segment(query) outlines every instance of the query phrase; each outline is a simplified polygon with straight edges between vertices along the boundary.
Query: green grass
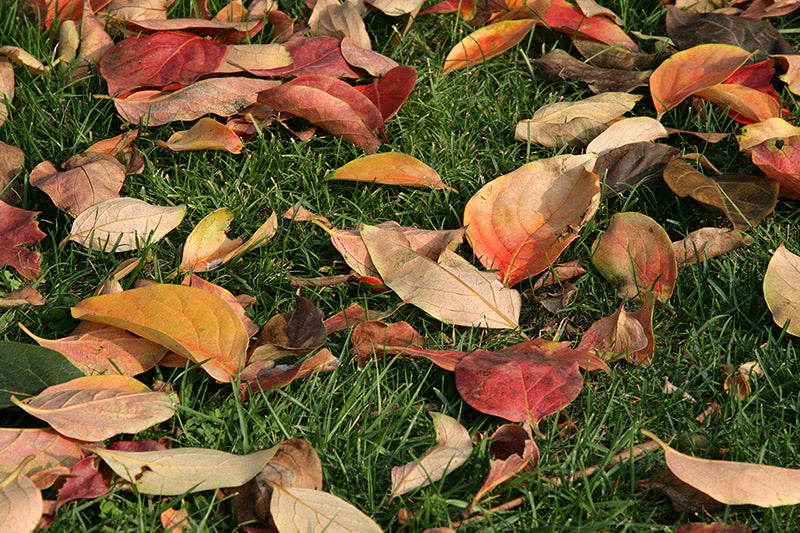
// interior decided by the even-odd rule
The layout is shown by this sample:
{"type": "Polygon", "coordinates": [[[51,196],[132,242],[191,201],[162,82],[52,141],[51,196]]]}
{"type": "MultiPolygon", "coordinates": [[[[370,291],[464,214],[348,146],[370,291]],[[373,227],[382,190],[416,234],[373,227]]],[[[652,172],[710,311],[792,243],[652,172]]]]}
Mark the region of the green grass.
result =
{"type": "MultiPolygon", "coordinates": [[[[727,507],[722,513],[697,516],[675,512],[664,495],[639,483],[664,465],[661,453],[617,465],[586,479],[553,486],[545,478],[566,478],[645,440],[638,431],[644,427],[675,443],[702,436],[709,447],[678,446],[699,456],[800,468],[800,399],[798,342],[774,325],[761,293],[761,281],[772,251],[783,242],[791,251],[800,252],[797,203],[780,200],[774,213],[750,233],[756,241],[750,247],[679,271],[677,287],[668,307],[655,311],[656,354],[652,366],[614,365],[614,376],[589,374],[579,398],[561,413],[575,424],[573,430],[558,431],[556,415],[542,422],[541,465],[494,492],[482,505],[483,510],[524,495],[526,503],[458,529],[462,531],[670,531],[690,521],[738,521],[760,531],[792,531],[800,521],[798,506],[764,509],[748,506],[727,507]],[[746,400],[734,399],[723,390],[723,365],[758,361],[766,373],[746,400]],[[694,420],[714,400],[722,409],[716,422],[700,424],[694,420]],[[676,395],[663,393],[665,377],[681,389],[676,395]],[[684,390],[698,401],[682,399],[684,390]]],[[[213,209],[226,206],[238,215],[231,234],[247,236],[274,210],[281,214],[298,201],[343,228],[391,220],[428,229],[458,228],[466,202],[483,184],[528,162],[557,152],[513,141],[513,126],[546,102],[590,96],[582,83],[544,83],[531,69],[531,61],[557,45],[553,32],[538,27],[522,44],[483,65],[441,76],[444,55],[470,28],[454,16],[422,16],[396,47],[389,44],[405,22],[373,13],[366,20],[376,49],[420,71],[416,90],[385,129],[393,149],[419,158],[437,170],[458,193],[321,181],[328,173],[362,154],[357,148],[324,133],[303,143],[274,126],[248,143],[242,155],[208,152],[172,153],[153,144],[189,124],[150,128],[140,144],[147,162],[144,174],[128,177],[122,193],[160,205],[187,204],[187,217],[180,227],[151,248],[154,260],[143,268],[141,277],[164,281],[178,269],[183,241],[196,223],[213,209]]],[[[343,361],[339,371],[312,376],[239,405],[230,385],[216,385],[203,371],[159,369],[141,377],[149,385],[157,378],[172,383],[182,402],[176,416],[137,437],[175,436],[175,446],[200,446],[243,454],[296,436],[309,440],[322,457],[326,490],[358,506],[387,530],[401,530],[397,512],[404,507],[413,515],[403,531],[418,531],[458,521],[489,468],[486,441],[480,442],[466,464],[438,483],[389,501],[390,469],[422,454],[434,441],[428,409],[454,416],[473,434],[489,435],[503,421],[477,413],[459,398],[452,374],[421,360],[390,358],[359,368],[352,360],[347,331],[330,335],[326,346],[343,361]]],[[[16,67],[17,91],[8,122],[0,128],[0,140],[24,149],[26,174],[43,159],[59,165],[94,142],[126,130],[109,101],[91,97],[106,91],[98,75],[72,83],[56,68],[49,76],[36,76],[16,67]]],[[[21,207],[41,212],[43,275],[36,287],[49,299],[45,306],[7,310],[0,317],[4,338],[29,342],[16,326],[18,321],[48,339],[66,335],[75,325],[68,308],[82,299],[123,260],[138,254],[99,254],[72,243],[58,247],[72,223],[42,192],[27,185],[21,207]]],[[[294,292],[286,273],[306,278],[349,271],[324,231],[309,224],[283,222],[270,243],[205,277],[235,293],[247,293],[259,299],[253,318],[260,326],[275,314],[294,308],[294,292]]],[[[98,500],[71,502],[59,511],[51,531],[157,531],[161,511],[184,501],[195,531],[230,531],[235,527],[231,502],[208,491],[179,498],[153,498],[118,489],[98,500]]],[[[678,199],[665,187],[641,188],[607,200],[561,259],[588,258],[590,247],[617,211],[636,210],[656,219],[675,241],[699,227],[727,224],[691,199],[678,199]]],[[[594,321],[613,312],[617,304],[613,288],[590,266],[567,308],[553,316],[532,299],[529,282],[523,282],[522,334],[575,340],[594,321]]],[[[406,305],[391,318],[408,321],[426,337],[426,347],[456,349],[497,348],[519,340],[521,335],[445,325],[406,305]]],[[[55,37],[20,12],[17,1],[0,2],[0,44],[19,45],[48,63],[54,56],[55,37]]],[[[355,284],[300,292],[330,316],[355,301],[373,310],[390,310],[400,301],[392,293],[378,294],[355,284]]],[[[689,137],[665,141],[688,152],[700,151],[724,171],[754,170],[732,138],[711,146],[689,137]]],[[[651,2],[632,0],[608,5],[626,19],[626,29],[664,35],[662,18],[651,2]]],[[[664,125],[697,130],[732,131],[738,126],[707,107],[708,123],[686,104],[665,115],[664,125]]],[[[0,290],[18,288],[21,279],[11,270],[0,271],[0,290]]],[[[34,425],[38,422],[7,409],[2,425],[34,425]]],[[[655,115],[647,95],[630,115],[655,115]]],[[[798,27],[796,14],[773,21],[780,27],[798,27]]],[[[173,16],[187,13],[190,2],[179,1],[173,16]]],[[[466,244],[459,251],[466,257],[474,257],[466,244]]],[[[286,11],[300,14],[300,2],[286,11]]],[[[212,12],[224,2],[210,1],[212,12]]]]}

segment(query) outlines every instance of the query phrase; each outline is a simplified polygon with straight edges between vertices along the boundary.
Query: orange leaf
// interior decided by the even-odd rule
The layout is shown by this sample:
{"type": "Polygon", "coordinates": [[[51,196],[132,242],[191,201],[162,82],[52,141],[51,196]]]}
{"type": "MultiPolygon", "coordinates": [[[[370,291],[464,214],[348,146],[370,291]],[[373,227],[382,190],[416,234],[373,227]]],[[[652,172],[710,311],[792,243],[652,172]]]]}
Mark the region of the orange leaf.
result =
{"type": "Polygon", "coordinates": [[[174,151],[203,150],[221,150],[237,154],[241,152],[243,145],[240,138],[228,127],[208,117],[203,117],[190,129],[176,132],[165,142],[157,141],[158,145],[174,151]]]}
{"type": "Polygon", "coordinates": [[[570,156],[559,156],[544,160],[537,160],[486,184],[468,201],[464,214],[464,224],[467,228],[467,237],[477,257],[486,269],[498,269],[505,286],[511,286],[531,276],[541,273],[554,263],[570,242],[577,238],[579,230],[593,215],[599,205],[600,191],[597,175],[581,166],[566,170],[570,156]]]}
{"type": "Polygon", "coordinates": [[[667,111],[675,107],[686,98],[696,92],[721,83],[730,76],[747,61],[751,54],[736,46],[721,44],[704,44],[676,53],[662,63],[652,74],[649,81],[652,98],[659,118],[667,111]]]}
{"type": "Polygon", "coordinates": [[[71,308],[73,317],[120,327],[147,339],[160,344],[195,362],[200,363],[207,372],[218,380],[228,382],[235,375],[245,359],[248,341],[248,336],[240,319],[222,298],[197,288],[179,285],[155,284],[145,287],[89,298],[71,308]]]}
{"type": "Polygon", "coordinates": [[[448,53],[444,63],[443,72],[464,68],[470,65],[474,65],[496,56],[509,49],[521,41],[534,25],[536,21],[530,20],[508,20],[480,28],[462,40],[448,53]]]}
{"type": "Polygon", "coordinates": [[[779,102],[769,95],[753,88],[742,85],[724,83],[712,86],[695,92],[695,95],[708,100],[719,105],[729,107],[731,111],[751,121],[758,122],[781,116],[781,107],[779,102]]]}
{"type": "Polygon", "coordinates": [[[391,185],[401,185],[439,189],[446,189],[457,193],[456,190],[444,184],[436,171],[416,158],[397,152],[388,152],[369,155],[353,160],[336,170],[333,175],[325,180],[342,180],[359,181],[391,185]]]}

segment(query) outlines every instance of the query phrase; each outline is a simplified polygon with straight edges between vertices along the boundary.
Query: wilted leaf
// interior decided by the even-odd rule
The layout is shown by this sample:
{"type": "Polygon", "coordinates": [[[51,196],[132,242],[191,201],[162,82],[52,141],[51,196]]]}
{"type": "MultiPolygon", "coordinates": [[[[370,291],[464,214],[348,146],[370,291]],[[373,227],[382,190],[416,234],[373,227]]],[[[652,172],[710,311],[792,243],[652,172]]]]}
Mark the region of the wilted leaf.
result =
{"type": "Polygon", "coordinates": [[[12,395],[22,398],[33,396],[44,390],[49,386],[82,376],[83,373],[58,352],[37,346],[10,341],[0,341],[0,408],[11,405],[10,399],[12,395]]]}
{"type": "Polygon", "coordinates": [[[22,474],[26,461],[23,461],[7,475],[3,476],[0,480],[0,530],[10,533],[28,533],[35,530],[43,512],[43,501],[41,492],[28,477],[22,474]]]}
{"type": "Polygon", "coordinates": [[[498,270],[503,284],[509,287],[529,277],[540,273],[556,262],[563,250],[577,237],[581,227],[593,216],[599,204],[600,195],[597,175],[580,166],[571,170],[567,168],[570,156],[558,156],[548,159],[541,159],[525,165],[484,185],[467,203],[464,213],[464,224],[467,228],[467,237],[476,255],[485,268],[498,270]]]}
{"type": "Polygon", "coordinates": [[[12,402],[30,414],[46,422],[64,436],[90,442],[101,441],[121,433],[136,433],[170,418],[174,413],[175,399],[168,393],[151,391],[147,386],[130,377],[118,375],[102,376],[84,376],[46,389],[38,395],[21,402],[12,396],[12,402]]]}
{"type": "Polygon", "coordinates": [[[237,154],[241,152],[243,145],[241,140],[232,129],[208,117],[203,117],[189,129],[176,132],[165,142],[157,141],[159,145],[174,151],[201,150],[221,150],[237,154]]]}
{"type": "Polygon", "coordinates": [[[666,165],[663,176],[666,183],[678,196],[684,197],[688,195],[705,205],[722,210],[737,230],[754,227],[774,209],[778,198],[779,184],[775,181],[757,177],[738,174],[708,177],[698,171],[691,165],[679,159],[675,159],[666,165]]]}
{"type": "Polygon", "coordinates": [[[613,124],[589,143],[586,148],[586,153],[592,153],[600,155],[611,150],[621,147],[634,142],[645,142],[667,137],[668,133],[662,124],[658,121],[649,117],[635,117],[621,119],[613,124]]]}
{"type": "Polygon", "coordinates": [[[440,189],[445,189],[456,192],[453,188],[444,184],[436,171],[418,159],[399,152],[387,152],[365,156],[354,160],[336,170],[327,180],[338,180],[359,181],[389,185],[400,185],[440,189]]]}
{"type": "Polygon", "coordinates": [[[445,59],[443,68],[443,72],[461,69],[471,65],[475,65],[498,55],[519,43],[536,23],[532,20],[510,20],[492,24],[478,29],[454,46],[445,59]]]}
{"type": "Polygon", "coordinates": [[[77,215],[73,224],[69,239],[89,248],[107,252],[121,252],[135,250],[144,245],[158,241],[181,222],[186,212],[185,205],[170,207],[154,206],[136,198],[124,197],[107,200],[94,205],[77,215]]]}
{"type": "Polygon", "coordinates": [[[122,118],[131,123],[147,126],[158,126],[174,121],[193,121],[208,113],[223,116],[232,116],[257,101],[257,94],[280,84],[278,81],[239,77],[206,78],[176,91],[141,90],[113,100],[116,108],[122,118]]]}
{"type": "Polygon", "coordinates": [[[381,54],[359,46],[350,39],[346,37],[341,40],[341,52],[346,61],[351,65],[357,68],[362,68],[367,71],[370,75],[377,77],[381,77],[385,75],[393,69],[399,66],[397,62],[381,54]]]}
{"type": "Polygon", "coordinates": [[[788,333],[800,337],[800,257],[787,251],[783,244],[774,253],[768,265],[763,282],[763,292],[767,305],[771,312],[774,322],[780,327],[785,327],[788,333]]]}
{"type": "Polygon", "coordinates": [[[246,383],[242,385],[240,399],[247,398],[251,393],[266,392],[286,386],[293,381],[318,372],[336,370],[340,365],[340,361],[328,349],[324,348],[313,355],[306,358],[301,362],[293,365],[276,365],[272,359],[253,362],[243,369],[241,377],[246,383]]]}
{"type": "Polygon", "coordinates": [[[42,162],[31,171],[29,179],[30,184],[44,191],[58,208],[74,217],[95,204],[119,197],[119,192],[124,182],[126,173],[125,167],[110,155],[95,153],[75,155],[65,163],[63,172],[58,172],[55,166],[48,161],[42,162]]]}
{"type": "Polygon", "coordinates": [[[673,291],[677,275],[677,265],[671,241],[662,227],[648,216],[634,212],[616,213],[611,217],[607,231],[597,239],[592,248],[592,261],[602,275],[617,288],[619,297],[623,299],[635,298],[641,291],[652,290],[658,299],[665,302],[669,299],[673,291]]]}
{"type": "Polygon", "coordinates": [[[223,299],[201,289],[179,285],[155,284],[149,286],[90,298],[79,303],[71,308],[73,317],[123,328],[149,340],[156,342],[192,361],[202,364],[203,368],[217,380],[228,382],[244,363],[247,348],[248,336],[240,319],[223,299]]]}
{"type": "Polygon", "coordinates": [[[467,261],[448,249],[443,250],[437,261],[415,252],[402,232],[396,229],[386,229],[375,226],[364,226],[360,233],[373,262],[384,282],[403,299],[424,310],[435,318],[452,324],[493,328],[516,328],[518,324],[521,302],[518,291],[503,287],[494,274],[479,271],[467,261]]]}
{"type": "Polygon", "coordinates": [[[536,339],[505,348],[497,353],[478,349],[460,359],[455,367],[456,386],[462,398],[476,410],[514,422],[528,421],[535,426],[543,418],[564,408],[578,396],[583,385],[583,379],[579,370],[579,366],[596,365],[601,369],[605,364],[590,353],[570,349],[567,342],[555,342],[536,339]]]}
{"type": "Polygon", "coordinates": [[[778,77],[786,84],[788,90],[795,94],[800,94],[800,55],[795,54],[785,55],[776,55],[773,57],[778,64],[782,66],[786,73],[778,77]]]}
{"type": "Polygon", "coordinates": [[[560,284],[565,281],[581,275],[585,274],[586,270],[582,267],[579,260],[575,260],[553,265],[550,270],[537,279],[532,289],[536,290],[554,284],[560,284]]]}
{"type": "Polygon", "coordinates": [[[683,240],[673,243],[676,259],[679,267],[688,264],[694,264],[703,260],[712,258],[732,250],[752,243],[753,239],[740,231],[727,228],[701,228],[691,233],[683,240]]]}
{"type": "Polygon", "coordinates": [[[638,87],[646,85],[651,71],[631,71],[619,69],[609,69],[596,67],[583,62],[573,57],[561,49],[553,49],[543,57],[533,61],[538,73],[548,81],[557,82],[561,80],[579,80],[589,84],[589,89],[595,93],[602,93],[614,91],[628,92],[638,87]]]}
{"type": "Polygon", "coordinates": [[[633,142],[604,152],[597,158],[594,168],[600,179],[604,196],[609,194],[608,190],[621,193],[630,188],[642,184],[648,184],[660,178],[667,163],[680,155],[680,149],[664,144],[649,142],[633,142]]]}
{"type": "Polygon", "coordinates": [[[327,332],[323,322],[324,314],[311,301],[301,296],[297,296],[297,307],[292,312],[275,315],[264,326],[251,352],[249,362],[264,360],[278,359],[282,357],[304,355],[322,346],[327,338],[327,332]]]}
{"type": "Polygon", "coordinates": [[[642,430],[643,434],[658,443],[664,451],[667,465],[678,478],[723,504],[732,505],[755,505],[761,507],[772,507],[784,505],[795,505],[800,503],[800,470],[748,463],[704,459],[688,456],[670,447],[649,431],[642,430]]]}
{"type": "Polygon", "coordinates": [[[62,436],[52,428],[0,428],[0,472],[7,473],[16,465],[20,463],[28,456],[32,456],[31,460],[26,463],[22,473],[31,478],[41,488],[47,488],[55,479],[39,484],[38,479],[49,469],[60,466],[70,468],[84,456],[85,452],[78,447],[78,442],[62,436]]]}
{"type": "Polygon", "coordinates": [[[572,43],[585,58],[588,63],[596,67],[609,69],[632,70],[646,70],[652,67],[658,55],[635,52],[627,48],[613,45],[609,45],[592,39],[578,37],[573,39],[572,43]]]}
{"type": "Polygon", "coordinates": [[[389,324],[376,320],[360,322],[354,328],[350,338],[356,359],[362,366],[376,355],[380,357],[389,354],[401,353],[409,347],[423,348],[423,337],[407,323],[403,321],[389,324]]]}
{"type": "Polygon", "coordinates": [[[392,484],[392,496],[398,496],[427,485],[440,479],[463,464],[472,452],[473,445],[468,432],[457,420],[442,413],[431,412],[436,436],[436,444],[425,452],[421,457],[405,465],[393,467],[391,472],[392,484]]]}
{"type": "Polygon", "coordinates": [[[488,449],[493,457],[489,463],[489,471],[483,484],[475,495],[467,511],[472,510],[477,502],[492,490],[518,473],[538,465],[540,456],[539,450],[534,440],[529,425],[503,424],[488,438],[491,442],[488,449]]]}
{"type": "Polygon", "coordinates": [[[105,449],[94,450],[118,476],[135,486],[138,493],[152,495],[176,495],[191,492],[243,485],[259,473],[275,454],[279,446],[240,456],[212,449],[194,448],[175,448],[161,451],[139,452],[128,452],[105,449]]]}
{"type": "Polygon", "coordinates": [[[577,349],[596,353],[601,358],[608,361],[619,357],[638,352],[646,348],[649,342],[643,326],[636,318],[625,312],[625,302],[611,315],[600,319],[592,324],[582,337],[577,349]]]}
{"type": "Polygon", "coordinates": [[[167,353],[167,349],[160,345],[129,333],[123,329],[112,327],[104,327],[89,332],[52,340],[42,338],[35,335],[20,323],[20,327],[40,345],[60,353],[85,374],[118,374],[133,376],[150,370],[167,353]]]}
{"type": "MultiPolygon", "coordinates": [[[[11,205],[18,203],[22,196],[22,179],[19,177],[22,172],[25,159],[23,151],[19,148],[15,146],[9,145],[0,141],[0,200],[11,205]]],[[[2,88],[0,88],[0,115],[2,112],[3,107],[2,98],[2,88]]],[[[2,120],[0,116],[0,125],[2,125],[2,120]]]]}
{"type": "Polygon", "coordinates": [[[324,532],[337,533],[379,533],[383,530],[373,521],[354,506],[331,494],[311,489],[303,488],[284,487],[278,484],[272,484],[273,492],[270,504],[273,521],[279,533],[285,533],[294,532],[299,530],[310,533],[320,533],[324,532]]]}
{"type": "Polygon", "coordinates": [[[417,72],[415,68],[407,65],[400,65],[390,70],[380,79],[369,85],[362,85],[353,87],[369,98],[380,111],[384,122],[396,114],[399,109],[406,100],[415,86],[417,79],[417,72]]]}
{"type": "Polygon", "coordinates": [[[703,44],[675,54],[664,61],[652,74],[649,81],[652,98],[659,118],[667,111],[677,106],[686,98],[698,91],[720,84],[729,77],[750,58],[750,53],[736,46],[719,44],[703,44]]]}
{"type": "Polygon", "coordinates": [[[38,279],[40,272],[41,255],[23,247],[27,245],[34,245],[47,236],[38,227],[38,222],[34,219],[38,213],[14,207],[0,200],[0,265],[5,265],[13,267],[24,277],[30,280],[38,279]]]}
{"type": "Polygon", "coordinates": [[[718,13],[700,14],[689,14],[673,7],[667,7],[666,24],[667,35],[672,39],[678,49],[683,50],[698,45],[718,43],[740,47],[749,52],[758,52],[758,59],[762,60],[771,54],[792,54],[796,53],[792,47],[770,23],[745,17],[718,13]]]}

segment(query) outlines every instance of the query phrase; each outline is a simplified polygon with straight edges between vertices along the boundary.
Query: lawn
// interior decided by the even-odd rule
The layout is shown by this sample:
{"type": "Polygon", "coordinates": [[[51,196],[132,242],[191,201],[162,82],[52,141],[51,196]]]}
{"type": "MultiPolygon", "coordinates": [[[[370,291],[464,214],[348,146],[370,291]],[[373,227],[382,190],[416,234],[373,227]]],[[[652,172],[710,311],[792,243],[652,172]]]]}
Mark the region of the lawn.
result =
{"type": "MultiPolygon", "coordinates": [[[[375,50],[419,71],[415,90],[385,128],[390,143],[380,149],[413,155],[435,169],[456,192],[322,180],[364,152],[324,131],[304,142],[274,124],[248,142],[240,155],[208,150],[174,153],[155,144],[190,123],[147,128],[137,144],[144,154],[145,171],[127,177],[122,194],[158,205],[187,205],[187,215],[178,228],[145,250],[112,254],[90,250],[74,242],[65,242],[73,220],[26,180],[31,169],[45,159],[58,165],[97,141],[129,130],[108,99],[104,81],[96,73],[72,82],[61,68],[41,76],[16,67],[16,93],[0,140],[23,149],[25,186],[20,207],[38,212],[39,227],[47,236],[35,249],[43,254],[42,276],[34,283],[48,303],[5,310],[0,319],[4,339],[32,343],[16,323],[47,339],[67,336],[76,325],[69,308],[87,297],[125,259],[151,254],[152,259],[122,282],[128,287],[139,278],[174,283],[185,239],[204,215],[225,206],[237,214],[230,235],[249,236],[274,210],[279,216],[298,202],[344,229],[387,221],[427,229],[460,228],[466,203],[482,185],[531,161],[565,152],[514,140],[514,125],[546,103],[592,96],[583,82],[544,82],[531,63],[555,47],[569,49],[570,42],[539,26],[516,47],[482,64],[442,75],[444,56],[473,29],[454,15],[421,15],[404,36],[405,17],[391,18],[372,11],[365,20],[375,50]]],[[[639,431],[646,428],[690,455],[800,469],[800,361],[797,341],[774,324],[760,287],[771,255],[782,242],[791,252],[800,252],[798,202],[781,198],[772,214],[750,231],[752,245],[679,270],[674,295],[654,316],[655,354],[651,365],[613,362],[613,374],[584,373],[585,385],[575,402],[540,423],[540,464],[497,489],[477,507],[483,511],[521,497],[523,501],[513,509],[484,513],[482,519],[459,527],[458,531],[671,531],[685,522],[738,522],[758,531],[792,531],[800,521],[799,507],[728,506],[691,513],[676,511],[663,491],[649,486],[647,480],[665,465],[661,451],[605,468],[587,478],[573,476],[647,440],[639,431]],[[751,382],[752,393],[742,400],[724,390],[725,366],[757,361],[765,374],[751,382]],[[696,421],[713,401],[720,410],[711,420],[696,421]],[[677,386],[677,392],[665,392],[665,380],[677,386]]],[[[138,378],[150,386],[158,380],[170,384],[180,399],[177,415],[134,438],[164,438],[177,447],[204,447],[242,454],[298,436],[310,442],[322,458],[325,490],[355,505],[385,530],[414,532],[457,523],[485,478],[490,457],[486,438],[504,421],[475,411],[458,396],[453,375],[422,358],[384,357],[361,367],[354,362],[347,329],[330,335],[325,345],[342,363],[336,371],[315,374],[241,403],[230,384],[218,384],[200,369],[156,368],[138,378]],[[439,481],[392,500],[390,470],[423,454],[435,442],[430,410],[451,415],[467,428],[477,446],[465,464],[439,481]]],[[[636,211],[654,218],[675,241],[704,226],[728,226],[727,220],[657,183],[608,196],[559,261],[580,259],[589,272],[572,281],[577,289],[564,308],[552,313],[539,304],[532,280],[521,281],[522,309],[519,330],[503,331],[447,325],[406,304],[386,320],[408,322],[425,338],[425,348],[455,350],[495,349],[535,337],[578,342],[591,323],[614,312],[619,304],[614,290],[589,261],[591,247],[616,212],[636,211]]],[[[297,300],[288,276],[309,278],[350,272],[324,230],[308,222],[280,221],[276,235],[265,245],[203,276],[233,293],[251,295],[259,301],[250,316],[260,327],[276,314],[293,310],[297,300]]],[[[102,498],[70,502],[59,510],[50,531],[152,531],[160,529],[159,515],[168,507],[186,507],[190,531],[231,531],[236,527],[231,496],[209,491],[176,497],[149,497],[118,488],[102,498]]],[[[43,31],[17,0],[0,1],[0,44],[20,46],[47,64],[54,60],[57,35],[43,31]]],[[[391,311],[402,301],[392,292],[375,292],[362,283],[298,290],[330,317],[355,302],[373,311],[391,311]]],[[[722,171],[762,174],[738,148],[733,136],[713,145],[687,135],[662,141],[688,152],[700,152],[722,171]]],[[[697,108],[685,103],[661,118],[665,126],[697,131],[733,132],[740,126],[706,101],[697,108]]],[[[624,30],[664,36],[663,9],[655,2],[621,0],[603,3],[624,18],[624,30]]],[[[800,16],[792,14],[769,20],[796,46],[800,16]]],[[[3,411],[3,427],[36,427],[42,424],[12,408],[3,411]]],[[[0,291],[12,291],[23,283],[16,270],[0,270],[0,291]]],[[[656,116],[646,87],[630,116],[656,116]]],[[[179,0],[169,16],[188,16],[191,1],[179,0]]],[[[282,9],[295,17],[306,11],[298,2],[282,9]]],[[[458,253],[478,265],[470,246],[462,244],[458,253]]],[[[783,89],[784,105],[796,110],[792,94],[783,89]]],[[[208,0],[211,13],[226,4],[221,0],[208,0]]],[[[654,41],[638,40],[646,51],[654,51],[654,41]]],[[[270,42],[267,30],[252,42],[270,42]]]]}

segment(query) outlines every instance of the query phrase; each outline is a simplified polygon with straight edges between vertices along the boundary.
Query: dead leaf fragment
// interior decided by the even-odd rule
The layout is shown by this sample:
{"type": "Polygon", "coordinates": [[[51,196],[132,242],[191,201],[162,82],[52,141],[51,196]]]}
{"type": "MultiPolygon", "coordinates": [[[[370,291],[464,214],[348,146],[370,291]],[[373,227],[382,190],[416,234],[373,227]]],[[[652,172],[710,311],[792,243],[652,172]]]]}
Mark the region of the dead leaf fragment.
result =
{"type": "Polygon", "coordinates": [[[14,97],[15,77],[11,63],[6,57],[0,56],[0,127],[4,124],[8,117],[8,109],[7,104],[12,102],[14,97]]]}
{"type": "Polygon", "coordinates": [[[144,245],[156,242],[181,223],[186,211],[185,205],[170,207],[154,206],[138,199],[126,197],[107,200],[96,204],[77,215],[68,239],[95,250],[110,252],[121,252],[135,250],[144,245]]]}
{"type": "Polygon", "coordinates": [[[442,413],[431,412],[436,436],[436,444],[416,460],[402,466],[394,466],[391,471],[392,485],[391,491],[393,497],[405,494],[417,488],[425,486],[440,479],[463,464],[471,454],[473,446],[469,433],[457,420],[442,413]]]}
{"type": "Polygon", "coordinates": [[[170,533],[182,533],[184,528],[189,525],[187,521],[188,517],[188,511],[183,507],[179,509],[168,508],[160,514],[160,521],[163,528],[170,533]]]}
{"type": "Polygon", "coordinates": [[[285,212],[282,217],[284,220],[299,221],[309,221],[317,223],[329,229],[333,227],[332,224],[326,216],[316,214],[303,206],[299,202],[285,212]]]}
{"type": "Polygon", "coordinates": [[[554,49],[541,58],[533,60],[538,73],[546,80],[556,82],[562,80],[576,80],[583,81],[589,84],[589,89],[594,93],[603,93],[613,91],[628,92],[638,87],[646,85],[651,71],[631,71],[627,70],[599,68],[580,61],[561,49],[554,49]]]}
{"type": "Polygon", "coordinates": [[[703,260],[712,258],[738,248],[751,244],[753,239],[740,231],[727,228],[702,228],[693,232],[682,240],[673,243],[676,259],[679,267],[689,264],[694,264],[703,260]]]}
{"type": "Polygon", "coordinates": [[[47,300],[35,289],[31,285],[26,285],[18,289],[10,292],[5,296],[0,299],[0,309],[7,309],[24,305],[40,306],[45,304],[47,300]]]}
{"type": "Polygon", "coordinates": [[[297,307],[291,312],[277,315],[271,318],[263,328],[255,344],[251,350],[249,362],[278,359],[284,357],[305,355],[323,345],[327,337],[327,332],[323,323],[324,315],[311,301],[301,296],[297,296],[297,307]]]}
{"type": "Polygon", "coordinates": [[[788,333],[795,336],[800,336],[800,257],[786,250],[783,243],[774,253],[768,265],[763,282],[763,293],[768,307],[772,313],[773,321],[780,327],[785,327],[788,333]]]}

